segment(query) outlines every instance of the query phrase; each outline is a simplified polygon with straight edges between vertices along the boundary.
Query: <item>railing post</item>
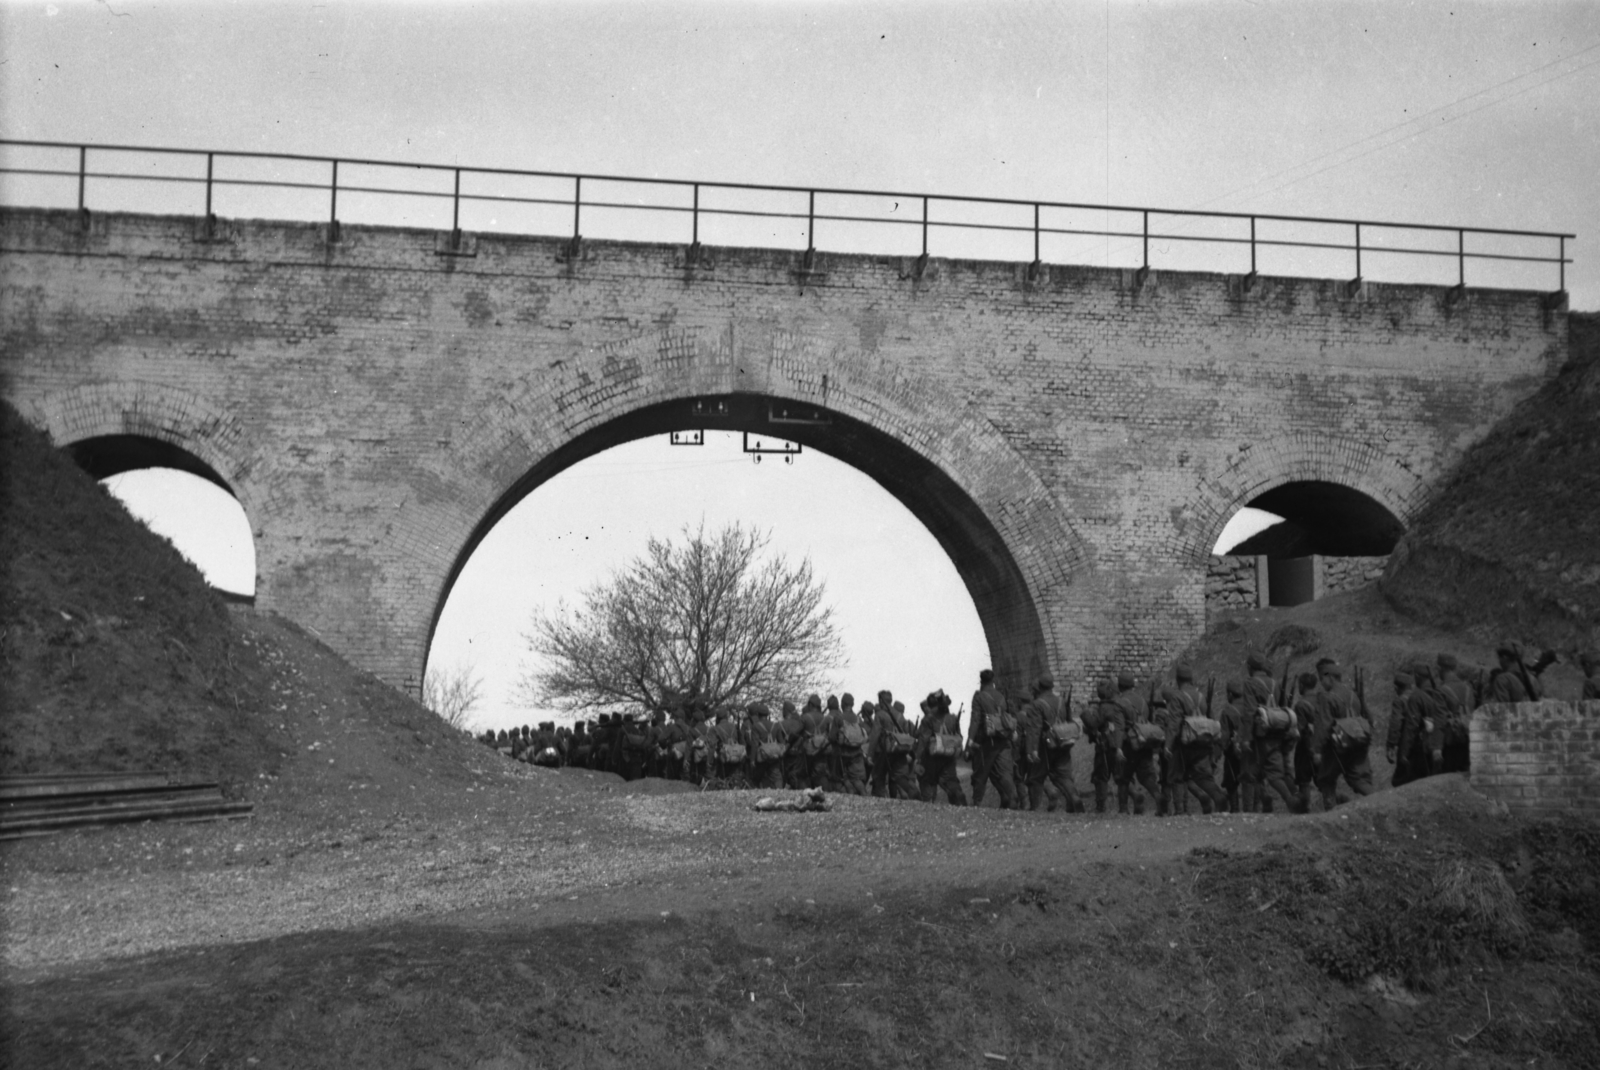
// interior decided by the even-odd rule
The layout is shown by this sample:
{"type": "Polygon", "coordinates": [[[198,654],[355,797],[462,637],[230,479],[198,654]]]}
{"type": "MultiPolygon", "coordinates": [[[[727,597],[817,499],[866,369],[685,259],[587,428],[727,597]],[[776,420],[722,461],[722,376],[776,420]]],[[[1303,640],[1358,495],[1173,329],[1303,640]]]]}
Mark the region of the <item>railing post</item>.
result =
{"type": "Polygon", "coordinates": [[[340,231],[337,213],[337,205],[338,159],[331,160],[332,170],[330,185],[330,223],[328,239],[330,243],[337,243],[340,239],[340,231]]]}
{"type": "Polygon", "coordinates": [[[1143,225],[1143,257],[1142,270],[1147,273],[1149,269],[1148,242],[1149,244],[1149,228],[1148,224],[1149,216],[1149,212],[1147,209],[1142,211],[1143,225]]]}
{"type": "Polygon", "coordinates": [[[1355,225],[1355,260],[1356,272],[1354,281],[1358,283],[1362,277],[1361,250],[1361,223],[1357,222],[1355,225]]]}
{"type": "Polygon", "coordinates": [[[452,219],[452,237],[451,241],[452,249],[459,250],[461,243],[461,233],[459,225],[459,203],[461,168],[454,168],[453,214],[452,219]]]}
{"type": "Polygon", "coordinates": [[[1250,273],[1254,277],[1257,273],[1256,218],[1252,215],[1250,218],[1250,248],[1251,264],[1250,273]]]}
{"type": "Polygon", "coordinates": [[[1041,260],[1040,251],[1040,205],[1036,202],[1033,207],[1034,211],[1033,236],[1034,240],[1033,248],[1034,250],[1034,264],[1039,264],[1041,260]]]}
{"type": "Polygon", "coordinates": [[[928,233],[929,199],[927,196],[922,196],[922,237],[921,256],[925,262],[928,255],[928,233]]]}
{"type": "Polygon", "coordinates": [[[697,247],[699,243],[698,240],[698,210],[700,187],[700,183],[694,183],[693,188],[692,233],[692,245],[697,247]]]}
{"type": "Polygon", "coordinates": [[[814,251],[815,190],[808,191],[808,217],[807,250],[808,258],[814,251]]]}
{"type": "Polygon", "coordinates": [[[1464,259],[1464,229],[1458,229],[1458,286],[1464,290],[1465,282],[1464,259]]]}
{"type": "Polygon", "coordinates": [[[78,187],[78,211],[81,230],[89,230],[89,213],[86,207],[86,162],[87,146],[80,146],[79,180],[78,187]]]}
{"type": "Polygon", "coordinates": [[[575,243],[579,240],[581,233],[581,193],[582,175],[575,176],[574,212],[573,239],[575,243]]]}
{"type": "Polygon", "coordinates": [[[1562,234],[1559,238],[1558,265],[1559,267],[1559,283],[1558,292],[1565,292],[1565,287],[1564,274],[1566,261],[1565,254],[1565,246],[1566,236],[1562,234]]]}
{"type": "Polygon", "coordinates": [[[207,165],[205,203],[205,234],[207,238],[213,237],[215,232],[215,219],[212,209],[212,193],[214,153],[207,152],[207,165]]]}

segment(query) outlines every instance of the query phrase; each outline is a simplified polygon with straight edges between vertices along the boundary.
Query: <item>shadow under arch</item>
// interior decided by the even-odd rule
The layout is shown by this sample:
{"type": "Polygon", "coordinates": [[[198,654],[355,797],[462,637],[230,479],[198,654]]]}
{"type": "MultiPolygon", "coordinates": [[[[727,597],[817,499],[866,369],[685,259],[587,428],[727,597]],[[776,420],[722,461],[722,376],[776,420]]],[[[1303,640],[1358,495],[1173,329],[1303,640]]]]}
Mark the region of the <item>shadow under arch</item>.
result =
{"type": "MultiPolygon", "coordinates": [[[[1337,526],[1340,513],[1357,515],[1362,540],[1370,546],[1373,534],[1401,533],[1419,508],[1427,489],[1419,473],[1376,443],[1355,437],[1302,432],[1242,449],[1213,474],[1201,480],[1193,496],[1180,511],[1173,556],[1198,567],[1207,565],[1225,525],[1242,508],[1251,504],[1283,516],[1285,508],[1337,526]]],[[[1340,556],[1369,556],[1364,554],[1336,554],[1340,556]]]]}
{"type": "Polygon", "coordinates": [[[76,463],[98,481],[126,472],[154,468],[163,468],[179,470],[202,478],[224,490],[237,501],[238,497],[233,488],[225,478],[206,462],[183,448],[162,440],[139,435],[119,434],[92,437],[68,443],[65,447],[76,463]]]}
{"type": "Polygon", "coordinates": [[[900,502],[925,526],[950,558],[972,598],[988,642],[992,667],[1007,686],[1020,691],[1050,664],[1044,625],[1023,573],[1001,533],[971,496],[936,464],[882,429],[837,411],[789,403],[765,395],[735,394],[666,400],[614,417],[572,438],[540,458],[496,500],[473,529],[454,560],[439,593],[427,631],[426,657],[448,598],[462,569],[490,530],[523,499],[552,477],[611,447],[644,438],[689,429],[758,433],[766,439],[786,439],[844,462],[874,480],[900,502]],[[815,417],[807,422],[775,423],[771,418],[774,407],[804,410],[815,417]]]}
{"type": "Polygon", "coordinates": [[[1282,557],[1324,556],[1333,557],[1376,557],[1389,555],[1405,531],[1405,524],[1380,502],[1361,491],[1341,484],[1316,480],[1283,482],[1245,504],[1283,517],[1283,521],[1239,543],[1230,553],[1282,557]]]}

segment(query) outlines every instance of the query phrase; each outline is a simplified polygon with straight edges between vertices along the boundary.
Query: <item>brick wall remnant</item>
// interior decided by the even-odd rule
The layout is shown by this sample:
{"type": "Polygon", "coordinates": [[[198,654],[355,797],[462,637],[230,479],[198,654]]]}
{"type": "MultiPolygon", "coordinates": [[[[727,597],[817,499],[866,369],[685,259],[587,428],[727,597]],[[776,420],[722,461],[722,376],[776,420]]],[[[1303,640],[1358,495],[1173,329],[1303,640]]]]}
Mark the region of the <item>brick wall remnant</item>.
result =
{"type": "Polygon", "coordinates": [[[1482,793],[1505,804],[1513,813],[1543,813],[1582,812],[1600,815],[1600,701],[1569,702],[1550,700],[1512,704],[1489,703],[1474,712],[1470,721],[1471,783],[1482,793]]]}

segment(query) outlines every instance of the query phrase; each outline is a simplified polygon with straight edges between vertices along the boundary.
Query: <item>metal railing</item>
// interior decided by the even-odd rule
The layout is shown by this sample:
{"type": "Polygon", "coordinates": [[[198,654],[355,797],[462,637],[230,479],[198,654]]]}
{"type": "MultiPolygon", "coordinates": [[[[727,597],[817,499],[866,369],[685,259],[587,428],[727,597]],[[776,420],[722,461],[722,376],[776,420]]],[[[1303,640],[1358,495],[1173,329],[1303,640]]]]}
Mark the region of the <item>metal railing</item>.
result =
{"type": "MultiPolygon", "coordinates": [[[[414,163],[354,158],[0,139],[0,181],[10,176],[76,183],[76,206],[88,219],[91,183],[155,183],[203,187],[203,217],[212,228],[216,195],[225,190],[265,189],[326,195],[329,241],[340,240],[340,195],[449,201],[452,247],[461,247],[463,205],[570,209],[570,228],[542,226],[511,232],[582,239],[586,210],[666,214],[688,224],[675,238],[698,248],[704,223],[732,219],[767,226],[800,225],[806,253],[818,251],[818,224],[843,224],[854,243],[883,225],[919,234],[921,265],[931,255],[964,255],[933,246],[933,235],[952,246],[960,235],[1031,237],[1033,269],[1045,264],[1043,242],[1053,239],[1105,239],[1105,265],[1113,266],[1112,243],[1138,261],[1119,265],[1150,271],[1152,243],[1170,253],[1177,245],[1248,249],[1249,277],[1256,276],[1263,253],[1290,250],[1315,254],[1338,253],[1359,281],[1372,260],[1455,263],[1454,286],[1466,287],[1468,264],[1555,265],[1556,292],[1565,291],[1568,233],[1252,213],[1241,213],[846,189],[715,182],[414,163]],[[519,179],[570,184],[570,194],[523,195],[462,188],[463,175],[471,179],[519,179]],[[270,165],[313,165],[326,168],[326,179],[220,175],[219,161],[270,165]],[[353,168],[449,178],[449,188],[401,188],[347,180],[353,168]],[[106,169],[131,155],[144,163],[179,158],[205,164],[204,176],[106,169]],[[584,194],[585,184],[676,192],[683,203],[658,203],[584,194]],[[76,166],[14,166],[9,157],[23,150],[76,154],[76,166]],[[777,200],[762,207],[708,204],[708,193],[764,194],[777,200]],[[858,203],[875,199],[893,206],[874,215],[855,210],[818,211],[818,199],[858,203]],[[1084,213],[1103,213],[1103,226],[1065,225],[1084,213]],[[977,219],[970,216],[992,209],[1014,212],[1010,220],[977,219]],[[1235,233],[1196,233],[1195,226],[1234,226],[1235,233]],[[899,211],[902,204],[918,208],[913,218],[899,211]],[[1112,227],[1113,216],[1130,225],[1112,227]],[[1426,237],[1441,244],[1426,248],[1426,237]]],[[[906,251],[871,246],[904,244],[871,242],[827,251],[876,253],[906,251]]],[[[737,244],[773,245],[747,236],[737,244]]],[[[1098,263],[1051,257],[1050,263],[1098,263]]],[[[1427,281],[1447,284],[1436,269],[1427,281]]],[[[1221,270],[1243,269],[1242,257],[1221,270]]],[[[11,203],[10,190],[0,190],[0,202],[11,203]]],[[[980,258],[1022,260],[1017,255],[980,258]]]]}

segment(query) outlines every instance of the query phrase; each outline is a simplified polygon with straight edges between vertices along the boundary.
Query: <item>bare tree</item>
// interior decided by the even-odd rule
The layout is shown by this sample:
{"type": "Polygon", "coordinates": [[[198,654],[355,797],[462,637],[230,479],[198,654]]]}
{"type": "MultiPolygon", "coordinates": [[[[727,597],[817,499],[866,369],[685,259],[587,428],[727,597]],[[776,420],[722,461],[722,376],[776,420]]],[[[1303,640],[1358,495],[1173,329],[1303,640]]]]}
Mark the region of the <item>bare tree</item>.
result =
{"type": "Polygon", "coordinates": [[[769,535],[734,524],[711,536],[684,528],[682,543],[650,539],[645,553],[611,578],[586,590],[581,607],[536,613],[526,641],[538,658],[524,673],[517,692],[525,704],[570,712],[668,706],[690,694],[711,705],[792,697],[817,688],[843,663],[842,646],[832,622],[832,609],[823,604],[825,586],[814,579],[809,559],[793,566],[780,555],[765,556],[769,535]]]}
{"type": "Polygon", "coordinates": [[[425,673],[422,694],[422,703],[452,727],[464,730],[468,728],[470,715],[482,699],[482,681],[468,664],[448,669],[429,666],[425,673]]]}

